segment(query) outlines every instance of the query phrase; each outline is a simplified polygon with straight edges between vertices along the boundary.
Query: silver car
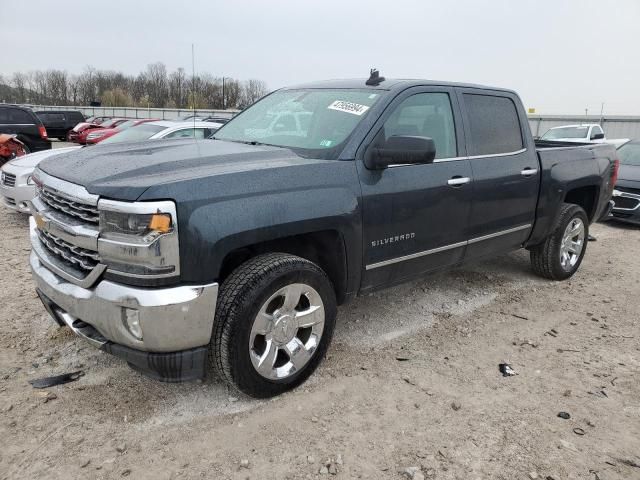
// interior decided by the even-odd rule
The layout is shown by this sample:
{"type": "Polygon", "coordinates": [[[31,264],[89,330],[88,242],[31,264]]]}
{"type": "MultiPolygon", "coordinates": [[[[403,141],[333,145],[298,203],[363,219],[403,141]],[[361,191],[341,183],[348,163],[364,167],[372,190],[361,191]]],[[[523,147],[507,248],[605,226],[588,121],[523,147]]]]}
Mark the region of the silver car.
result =
{"type": "Polygon", "coordinates": [[[22,213],[30,213],[28,203],[35,195],[35,186],[31,179],[31,176],[36,166],[42,161],[53,156],[82,148],[80,145],[71,147],[56,149],[51,149],[29,154],[10,161],[3,165],[0,171],[0,191],[2,203],[7,207],[22,213]]]}

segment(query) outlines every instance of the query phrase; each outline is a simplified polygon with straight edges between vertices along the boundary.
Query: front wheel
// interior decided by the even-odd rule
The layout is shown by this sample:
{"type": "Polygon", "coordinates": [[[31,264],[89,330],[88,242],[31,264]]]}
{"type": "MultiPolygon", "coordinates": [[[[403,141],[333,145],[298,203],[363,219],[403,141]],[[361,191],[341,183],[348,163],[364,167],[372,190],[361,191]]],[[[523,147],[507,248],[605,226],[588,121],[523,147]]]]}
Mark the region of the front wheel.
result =
{"type": "Polygon", "coordinates": [[[586,251],[589,224],[586,212],[578,205],[564,203],[554,229],[544,242],[530,249],[530,257],[533,269],[540,276],[554,280],[563,280],[569,278],[578,270],[586,251]]]}
{"type": "Polygon", "coordinates": [[[315,370],[323,358],[332,338],[337,308],[335,294],[330,280],[321,268],[309,261],[289,254],[273,253],[258,256],[241,265],[226,279],[221,288],[210,348],[209,361],[210,367],[235,388],[253,397],[263,398],[275,396],[294,388],[304,382],[315,370]]]}

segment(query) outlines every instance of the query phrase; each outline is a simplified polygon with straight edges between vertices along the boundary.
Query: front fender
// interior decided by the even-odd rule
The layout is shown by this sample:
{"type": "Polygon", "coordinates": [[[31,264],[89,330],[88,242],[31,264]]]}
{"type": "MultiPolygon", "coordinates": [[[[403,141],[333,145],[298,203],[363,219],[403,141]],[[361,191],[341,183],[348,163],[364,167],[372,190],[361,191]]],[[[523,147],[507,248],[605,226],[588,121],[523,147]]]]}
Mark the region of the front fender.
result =
{"type": "Polygon", "coordinates": [[[181,282],[196,284],[204,280],[217,282],[224,258],[235,250],[257,244],[302,234],[324,231],[337,231],[344,240],[350,286],[361,270],[362,257],[360,187],[353,161],[338,161],[320,162],[311,161],[302,165],[275,169],[252,170],[224,175],[216,175],[191,181],[159,186],[148,193],[156,198],[172,198],[177,203],[181,264],[181,282]]]}

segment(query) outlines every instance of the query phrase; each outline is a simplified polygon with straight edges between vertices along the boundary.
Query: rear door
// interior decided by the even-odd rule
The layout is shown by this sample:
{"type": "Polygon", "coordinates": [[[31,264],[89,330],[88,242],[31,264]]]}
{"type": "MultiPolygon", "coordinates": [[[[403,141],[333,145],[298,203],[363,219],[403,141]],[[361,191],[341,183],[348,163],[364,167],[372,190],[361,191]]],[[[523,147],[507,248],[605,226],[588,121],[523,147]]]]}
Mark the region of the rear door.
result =
{"type": "Polygon", "coordinates": [[[392,101],[365,139],[357,154],[357,164],[362,190],[363,232],[365,269],[362,282],[363,289],[396,283],[423,273],[460,262],[464,256],[472,192],[470,164],[465,155],[461,121],[457,102],[452,89],[437,87],[415,87],[401,93],[392,101]],[[409,135],[431,137],[436,144],[436,159],[433,164],[413,165],[393,165],[381,170],[368,170],[362,161],[365,150],[374,143],[394,135],[409,135]]]}
{"type": "Polygon", "coordinates": [[[469,243],[465,257],[469,259],[516,249],[529,237],[534,220],[540,181],[540,174],[537,156],[533,145],[527,145],[531,136],[525,129],[529,127],[519,120],[526,117],[518,97],[508,92],[460,88],[457,94],[462,105],[468,153],[473,177],[473,198],[469,226],[469,243]]]}

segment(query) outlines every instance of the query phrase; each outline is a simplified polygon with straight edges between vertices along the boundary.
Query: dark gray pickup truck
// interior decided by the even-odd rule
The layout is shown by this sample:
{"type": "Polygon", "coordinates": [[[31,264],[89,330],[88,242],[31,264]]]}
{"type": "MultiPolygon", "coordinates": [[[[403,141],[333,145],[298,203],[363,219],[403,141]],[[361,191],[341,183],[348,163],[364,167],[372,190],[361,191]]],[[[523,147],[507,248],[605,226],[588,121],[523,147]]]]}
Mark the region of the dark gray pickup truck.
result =
{"type": "Polygon", "coordinates": [[[609,213],[617,165],[615,148],[609,145],[565,146],[554,144],[535,146],[519,96],[514,91],[471,85],[417,80],[385,80],[374,75],[368,80],[330,81],[277,90],[242,112],[207,140],[168,140],[87,148],[43,162],[34,175],[38,194],[32,203],[31,236],[33,249],[30,260],[39,295],[51,317],[101,349],[124,359],[135,369],[164,381],[190,380],[214,372],[240,390],[255,397],[271,397],[296,386],[310,376],[327,351],[334,329],[337,306],[357,294],[403,282],[460,263],[523,248],[529,249],[534,272],[558,281],[574,275],[584,257],[589,224],[609,213]]]}

